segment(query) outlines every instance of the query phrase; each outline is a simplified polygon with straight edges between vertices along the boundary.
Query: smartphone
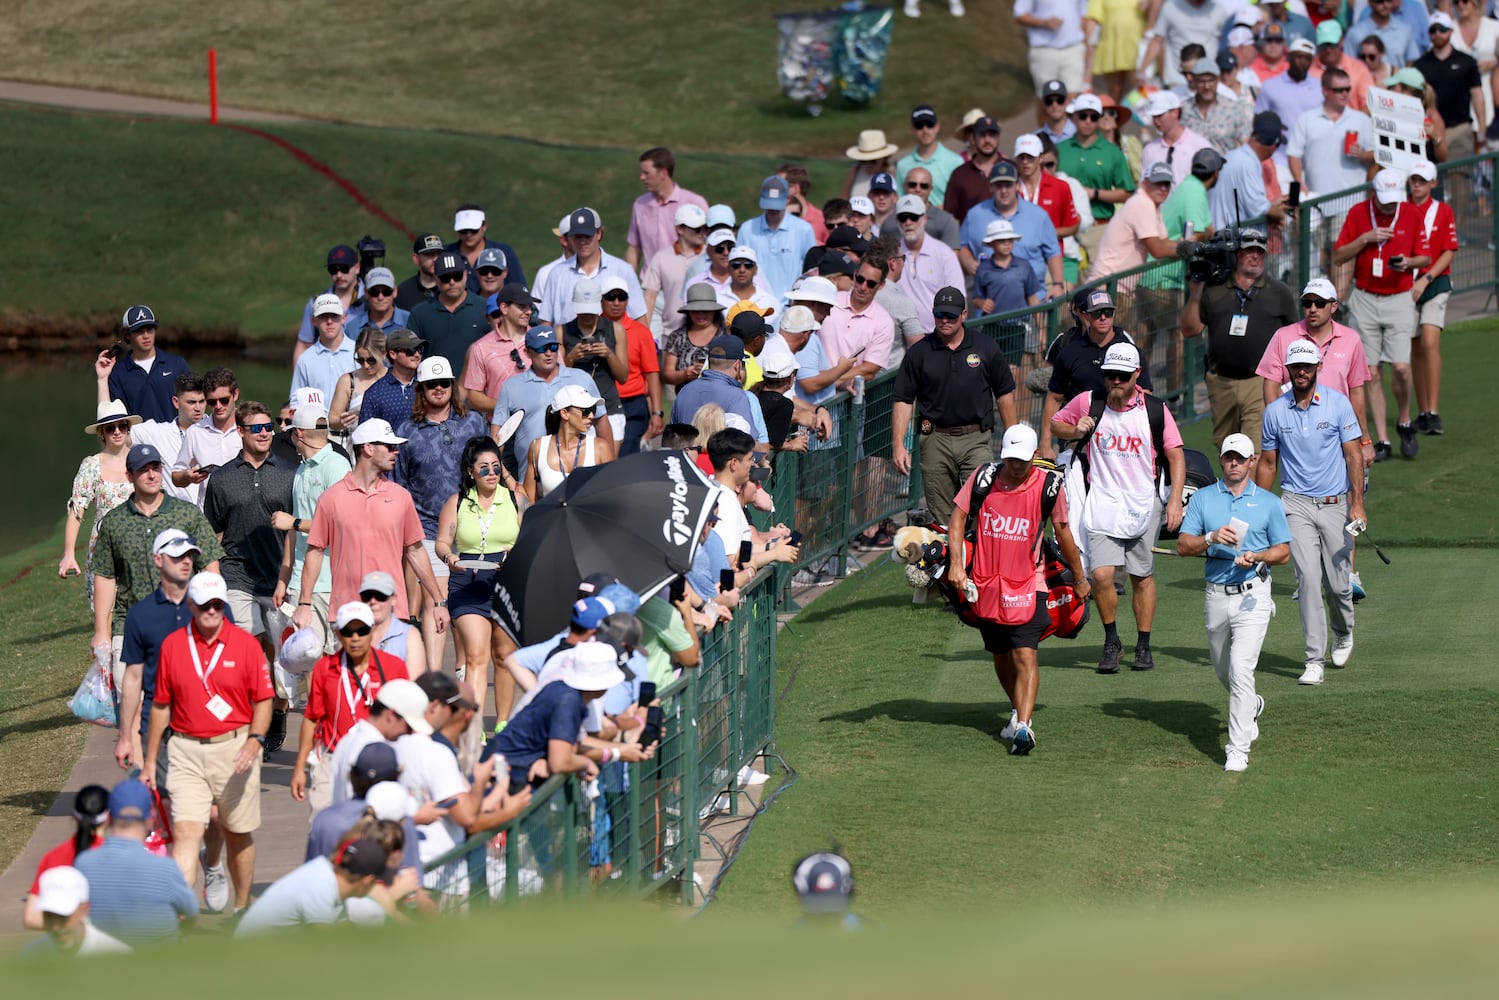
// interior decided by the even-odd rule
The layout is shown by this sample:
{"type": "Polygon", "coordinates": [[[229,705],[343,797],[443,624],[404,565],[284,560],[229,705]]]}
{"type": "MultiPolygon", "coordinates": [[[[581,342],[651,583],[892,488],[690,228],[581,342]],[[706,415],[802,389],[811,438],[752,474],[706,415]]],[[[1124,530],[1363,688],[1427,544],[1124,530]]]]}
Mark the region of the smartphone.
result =
{"type": "Polygon", "coordinates": [[[738,555],[738,561],[741,567],[746,567],[751,563],[753,552],[753,542],[746,540],[740,543],[738,555]]]}
{"type": "Polygon", "coordinates": [[[664,712],[660,706],[649,706],[647,710],[646,722],[643,729],[639,745],[644,748],[660,742],[664,721],[664,712]]]}
{"type": "Polygon", "coordinates": [[[649,707],[650,703],[656,699],[656,695],[657,685],[653,682],[645,681],[641,683],[637,704],[649,707]]]}
{"type": "Polygon", "coordinates": [[[719,584],[721,592],[725,592],[733,590],[736,585],[736,571],[731,568],[726,568],[721,571],[719,584]]]}
{"type": "Polygon", "coordinates": [[[800,546],[803,534],[800,530],[791,530],[788,541],[793,546],[800,546]]]}
{"type": "Polygon", "coordinates": [[[1301,182],[1293,180],[1290,184],[1287,199],[1288,207],[1294,209],[1298,207],[1301,195],[1301,182]]]}
{"type": "Polygon", "coordinates": [[[672,580],[669,590],[669,602],[675,605],[684,599],[686,591],[686,581],[684,576],[678,576],[672,580]]]}
{"type": "Polygon", "coordinates": [[[212,464],[208,465],[201,465],[196,467],[196,471],[206,474],[211,474],[220,467],[218,464],[212,464]]]}
{"type": "Polygon", "coordinates": [[[1406,259],[1404,255],[1395,255],[1390,258],[1390,265],[1397,269],[1403,265],[1406,259]]]}

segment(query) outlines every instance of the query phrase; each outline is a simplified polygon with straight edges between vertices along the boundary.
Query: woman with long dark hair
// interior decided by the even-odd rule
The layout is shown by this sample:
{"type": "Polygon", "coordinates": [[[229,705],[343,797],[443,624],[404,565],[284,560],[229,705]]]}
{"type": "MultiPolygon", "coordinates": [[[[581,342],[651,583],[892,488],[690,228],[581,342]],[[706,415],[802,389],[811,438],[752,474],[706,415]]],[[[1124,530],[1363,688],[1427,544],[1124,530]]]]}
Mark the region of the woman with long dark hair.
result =
{"type": "Polygon", "coordinates": [[[108,821],[109,790],[99,785],[89,785],[82,788],[75,797],[73,810],[76,825],[73,835],[46,853],[37,868],[35,877],[25,901],[23,923],[27,929],[39,930],[43,928],[42,913],[38,904],[39,882],[42,874],[52,868],[70,866],[78,856],[103,843],[101,829],[108,821]]]}
{"type": "MultiPolygon", "coordinates": [[[[492,666],[493,621],[490,616],[495,577],[494,569],[458,565],[482,561],[497,568],[518,536],[521,518],[513,495],[520,486],[503,466],[500,446],[483,433],[468,440],[463,448],[458,491],[447,499],[441,510],[435,546],[436,554],[448,569],[448,605],[454,632],[458,668],[474,688],[480,708],[475,720],[481,720],[492,666]]],[[[508,719],[515,684],[508,671],[500,670],[495,687],[497,718],[508,719]]]]}
{"type": "Polygon", "coordinates": [[[613,442],[599,440],[592,430],[593,411],[599,400],[579,386],[565,386],[556,393],[543,420],[547,434],[530,445],[524,472],[523,493],[532,504],[554,489],[575,469],[603,464],[616,458],[613,442]]]}

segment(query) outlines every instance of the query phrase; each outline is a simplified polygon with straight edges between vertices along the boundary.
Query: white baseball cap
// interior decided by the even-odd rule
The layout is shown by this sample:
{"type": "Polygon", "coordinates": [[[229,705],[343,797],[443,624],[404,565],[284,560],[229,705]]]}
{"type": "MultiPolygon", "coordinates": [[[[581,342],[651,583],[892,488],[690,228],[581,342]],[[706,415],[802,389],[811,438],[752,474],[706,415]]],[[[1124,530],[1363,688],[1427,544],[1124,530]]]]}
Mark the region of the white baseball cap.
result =
{"type": "Polygon", "coordinates": [[[616,275],[612,275],[604,279],[600,286],[600,297],[607,295],[613,292],[623,291],[628,293],[629,289],[627,283],[623,277],[616,275]]]}
{"type": "Polygon", "coordinates": [[[323,392],[320,388],[311,386],[305,386],[295,389],[292,393],[290,399],[290,405],[294,412],[301,407],[309,404],[327,408],[327,402],[323,392]]]}
{"type": "Polygon", "coordinates": [[[1437,170],[1435,164],[1428,160],[1423,159],[1412,164],[1410,171],[1411,176],[1420,177],[1429,182],[1435,183],[1437,180],[1437,170]]]}
{"type": "MultiPolygon", "coordinates": [[[[1316,44],[1311,40],[1304,37],[1296,37],[1291,42],[1288,49],[1289,53],[1301,53],[1315,55],[1317,50],[1316,44]]],[[[1262,39],[1262,41],[1277,40],[1284,40],[1282,39],[1262,39]]]]}
{"type": "Polygon", "coordinates": [[[923,216],[927,214],[927,205],[918,195],[908,194],[900,197],[897,202],[895,213],[898,217],[905,214],[923,216]]]}
{"type": "Polygon", "coordinates": [[[345,316],[344,306],[338,296],[331,293],[325,293],[315,297],[312,314],[314,318],[324,315],[332,315],[345,316]]]}
{"type": "Polygon", "coordinates": [[[153,555],[165,554],[173,558],[178,558],[190,551],[195,552],[201,552],[200,548],[188,534],[180,529],[170,528],[162,531],[155,537],[152,548],[153,555]]]}
{"type": "Polygon", "coordinates": [[[484,226],[486,219],[485,213],[481,210],[475,209],[469,209],[456,212],[453,227],[456,232],[468,229],[478,230],[484,226]]]}
{"type": "MultiPolygon", "coordinates": [[[[1101,114],[1103,109],[1101,101],[1097,95],[1089,93],[1083,93],[1078,96],[1067,109],[1069,114],[1084,111],[1091,111],[1101,114]]],[[[1019,155],[1018,142],[1017,144],[1017,155],[1019,155]]]]}
{"type": "Polygon", "coordinates": [[[1033,133],[1025,133],[1016,138],[1014,149],[1014,156],[1029,155],[1037,158],[1042,155],[1043,147],[1040,138],[1033,133]]]}
{"type": "Polygon", "coordinates": [[[720,203],[710,205],[706,213],[706,224],[711,228],[725,227],[732,229],[736,224],[736,216],[732,207],[726,204],[720,203]]]}
{"type": "MultiPolygon", "coordinates": [[[[798,369],[798,364],[788,345],[780,337],[776,337],[763,348],[757,360],[766,376],[770,378],[782,378],[795,373],[798,369]]],[[[802,309],[806,312],[805,307],[792,307],[802,309]]]]}
{"type": "Polygon", "coordinates": [[[1140,369],[1140,359],[1137,349],[1130,343],[1113,343],[1108,349],[1100,367],[1104,371],[1134,372],[1140,369]]]}
{"type": "Polygon", "coordinates": [[[358,620],[371,627],[375,625],[373,613],[368,604],[358,601],[343,603],[337,610],[335,620],[335,628],[340,630],[350,623],[358,620]]]}
{"type": "Polygon", "coordinates": [[[729,261],[740,260],[747,260],[758,265],[758,254],[754,248],[746,245],[736,245],[730,250],[729,257],[729,261]]]}
{"type": "Polygon", "coordinates": [[[598,282],[591,279],[582,279],[577,282],[572,291],[571,302],[575,312],[579,314],[594,315],[601,315],[601,290],[598,282]]]}
{"type": "Polygon", "coordinates": [[[1253,457],[1255,453],[1253,442],[1247,435],[1240,433],[1234,433],[1225,438],[1220,448],[1220,456],[1232,453],[1245,457],[1253,457]]]}
{"type": "Polygon", "coordinates": [[[819,324],[808,307],[801,305],[792,305],[787,310],[782,319],[780,328],[782,333],[797,333],[818,330],[819,324]]]}
{"type": "Polygon", "coordinates": [[[814,302],[836,307],[838,301],[837,287],[828,279],[819,275],[803,277],[793,288],[787,297],[791,302],[814,302]]]}
{"type": "Polygon", "coordinates": [[[581,386],[570,384],[561,387],[555,394],[548,407],[553,412],[558,412],[569,407],[575,407],[586,410],[591,411],[602,401],[599,397],[595,396],[581,386]]]}
{"type": "Polygon", "coordinates": [[[1312,341],[1305,339],[1299,339],[1288,344],[1285,360],[1286,366],[1299,365],[1316,365],[1321,363],[1320,351],[1312,341]]]}
{"type": "Polygon", "coordinates": [[[861,196],[857,196],[850,199],[850,209],[852,213],[873,216],[875,213],[875,209],[871,199],[861,196]]]}
{"type": "Polygon", "coordinates": [[[1028,462],[1034,458],[1038,445],[1037,433],[1028,424],[1017,423],[1006,430],[1003,436],[1000,454],[1000,459],[1017,459],[1028,462]]]}
{"type": "Polygon", "coordinates": [[[187,587],[187,598],[193,604],[201,607],[214,600],[218,600],[227,604],[228,600],[228,590],[225,580],[220,574],[204,571],[193,576],[187,587]]]}
{"type": "Polygon", "coordinates": [[[89,901],[89,886],[86,876],[73,866],[59,866],[48,869],[39,876],[37,900],[38,907],[42,912],[70,918],[81,906],[89,901]]]}
{"type": "Polygon", "coordinates": [[[705,225],[707,220],[706,212],[696,204],[687,203],[680,206],[676,211],[674,217],[674,224],[696,229],[705,225]]]}
{"type": "Polygon", "coordinates": [[[1152,94],[1146,103],[1142,117],[1150,119],[1173,110],[1179,110],[1182,105],[1177,95],[1168,90],[1160,90],[1152,94]]]}
{"type": "Polygon", "coordinates": [[[407,439],[397,436],[388,421],[381,418],[372,418],[357,425],[351,436],[352,444],[361,445],[369,443],[380,443],[390,445],[398,445],[406,443],[407,439]]]}
{"type": "Polygon", "coordinates": [[[416,381],[421,382],[454,378],[452,367],[446,358],[439,356],[431,356],[423,359],[418,368],[416,381]]]}
{"type": "Polygon", "coordinates": [[[432,726],[425,720],[425,714],[429,701],[428,697],[416,683],[407,679],[401,678],[385,682],[380,688],[376,697],[377,702],[396,712],[417,734],[430,735],[433,731],[432,726]]]}
{"type": "Polygon", "coordinates": [[[707,240],[707,245],[711,247],[720,245],[725,242],[733,243],[737,241],[737,237],[734,231],[730,228],[716,228],[710,231],[707,240]]]}
{"type": "Polygon", "coordinates": [[[328,411],[319,405],[311,404],[297,407],[294,411],[292,427],[303,430],[313,430],[318,429],[318,421],[324,421],[324,429],[327,428],[328,411]]]}
{"type": "Polygon", "coordinates": [[[1384,168],[1376,174],[1373,183],[1374,194],[1379,203],[1387,205],[1396,204],[1404,200],[1405,194],[1404,178],[1401,172],[1392,168],[1384,168]]]}
{"type": "Polygon", "coordinates": [[[383,781],[369,787],[363,799],[366,808],[372,811],[376,819],[391,822],[400,822],[416,814],[416,807],[408,791],[397,781],[383,781]]]}
{"type": "Polygon", "coordinates": [[[1020,240],[1020,235],[1009,221],[1002,219],[997,219],[987,224],[983,236],[983,243],[987,244],[1000,240],[1020,240]]]}
{"type": "Polygon", "coordinates": [[[1330,301],[1337,301],[1337,290],[1331,281],[1325,278],[1314,278],[1307,283],[1301,294],[1305,296],[1315,296],[1330,301]]]}

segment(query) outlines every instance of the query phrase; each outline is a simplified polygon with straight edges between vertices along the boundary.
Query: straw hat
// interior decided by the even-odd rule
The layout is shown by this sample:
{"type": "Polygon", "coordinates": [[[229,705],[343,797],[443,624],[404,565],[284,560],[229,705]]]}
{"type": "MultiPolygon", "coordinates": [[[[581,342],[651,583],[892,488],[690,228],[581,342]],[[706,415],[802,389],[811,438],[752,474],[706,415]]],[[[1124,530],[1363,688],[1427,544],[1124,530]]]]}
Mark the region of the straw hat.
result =
{"type": "Polygon", "coordinates": [[[876,161],[894,154],[899,148],[896,144],[887,142],[885,134],[882,130],[872,129],[859,132],[857,145],[847,148],[846,153],[848,158],[860,161],[876,161]]]}
{"type": "Polygon", "coordinates": [[[123,420],[132,425],[141,423],[143,418],[137,415],[130,415],[126,406],[121,400],[111,400],[107,402],[97,404],[96,413],[96,421],[83,429],[85,434],[95,434],[100,427],[118,422],[123,420]]]}
{"type": "Polygon", "coordinates": [[[985,117],[986,113],[982,109],[972,108],[963,115],[960,126],[954,131],[953,136],[960,141],[967,142],[971,128],[979,119],[985,117]]]}

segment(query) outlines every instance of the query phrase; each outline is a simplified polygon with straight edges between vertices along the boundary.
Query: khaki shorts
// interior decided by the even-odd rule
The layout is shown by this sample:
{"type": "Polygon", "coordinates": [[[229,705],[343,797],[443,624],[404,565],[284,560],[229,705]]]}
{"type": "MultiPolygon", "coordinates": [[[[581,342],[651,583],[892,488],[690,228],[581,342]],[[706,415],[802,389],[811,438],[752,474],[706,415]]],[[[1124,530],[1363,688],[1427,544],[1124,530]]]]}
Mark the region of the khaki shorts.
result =
{"type": "Polygon", "coordinates": [[[306,771],[307,776],[306,797],[312,816],[331,805],[332,786],[331,771],[332,753],[321,746],[314,746],[307,760],[306,771]]]}
{"type": "Polygon", "coordinates": [[[1407,364],[1410,360],[1411,341],[1415,331],[1415,307],[1409,292],[1378,296],[1356,288],[1349,295],[1349,322],[1360,334],[1368,365],[1372,368],[1381,363],[1407,364]]]}
{"type": "Polygon", "coordinates": [[[196,739],[177,733],[168,745],[168,778],[172,793],[171,806],[173,822],[209,823],[212,805],[218,804],[220,822],[227,831],[240,834],[254,832],[260,825],[260,779],[261,755],[257,750],[250,768],[244,773],[235,773],[234,760],[248,738],[248,726],[240,728],[238,737],[215,743],[201,743],[196,739]]]}
{"type": "MultiPolygon", "coordinates": [[[[246,591],[231,589],[228,592],[228,603],[233,615],[234,624],[256,636],[262,636],[267,630],[266,613],[276,608],[269,596],[261,597],[246,591]]],[[[272,637],[276,645],[279,646],[279,637],[272,637]]]]}
{"type": "Polygon", "coordinates": [[[1074,45],[1060,48],[1052,47],[1031,47],[1028,52],[1028,64],[1037,96],[1041,97],[1043,85],[1050,80],[1059,79],[1063,81],[1072,95],[1082,92],[1086,84],[1084,77],[1085,45],[1080,42],[1074,45]]]}
{"type": "Polygon", "coordinates": [[[1452,292],[1441,292],[1417,307],[1418,311],[1417,328],[1414,336],[1420,337],[1420,326],[1431,326],[1440,329],[1444,328],[1447,306],[1452,292]]]}

